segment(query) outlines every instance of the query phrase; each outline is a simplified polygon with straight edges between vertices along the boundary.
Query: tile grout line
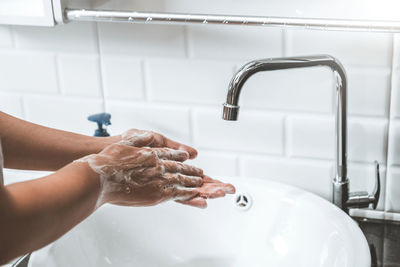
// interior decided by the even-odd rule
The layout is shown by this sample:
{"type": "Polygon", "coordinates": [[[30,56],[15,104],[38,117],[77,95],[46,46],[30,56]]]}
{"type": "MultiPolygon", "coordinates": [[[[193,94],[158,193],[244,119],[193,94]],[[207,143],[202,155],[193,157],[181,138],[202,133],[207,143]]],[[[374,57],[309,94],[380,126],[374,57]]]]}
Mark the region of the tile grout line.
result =
{"type": "Polygon", "coordinates": [[[147,62],[145,62],[145,59],[141,59],[140,65],[142,84],[142,88],[143,98],[146,102],[150,102],[151,96],[150,98],[151,93],[149,88],[150,88],[148,79],[147,78],[148,74],[147,67],[147,62]]]}
{"type": "Polygon", "coordinates": [[[65,96],[65,92],[62,89],[61,82],[60,78],[61,79],[60,75],[61,73],[59,61],[59,55],[56,54],[54,57],[55,68],[56,76],[57,91],[60,96],[65,96]]]}
{"type": "Polygon", "coordinates": [[[103,102],[102,107],[103,105],[103,111],[106,112],[107,112],[108,108],[107,105],[105,88],[104,81],[104,77],[103,72],[104,74],[103,65],[103,59],[100,41],[100,36],[99,23],[95,22],[97,23],[94,23],[95,31],[96,44],[97,52],[99,60],[99,64],[98,69],[100,76],[100,80],[99,80],[101,96],[103,102]]]}
{"type": "Polygon", "coordinates": [[[190,56],[189,44],[189,40],[188,29],[187,27],[189,26],[183,26],[183,31],[184,47],[184,54],[187,59],[188,59],[192,56],[190,56]]]}
{"type": "Polygon", "coordinates": [[[16,44],[16,39],[15,34],[14,27],[13,25],[9,25],[11,26],[9,27],[11,40],[12,48],[17,49],[16,44]]]}
{"type": "Polygon", "coordinates": [[[237,176],[242,177],[244,177],[243,162],[243,161],[240,155],[237,155],[236,159],[235,160],[236,168],[236,172],[237,176]]]}
{"type": "Polygon", "coordinates": [[[24,96],[22,94],[20,98],[20,102],[22,117],[23,119],[28,120],[27,115],[26,105],[24,96]]]}
{"type": "Polygon", "coordinates": [[[281,32],[282,51],[282,56],[285,57],[289,54],[288,51],[288,40],[287,31],[284,29],[282,29],[281,32]]]}
{"type": "Polygon", "coordinates": [[[391,78],[389,94],[388,109],[388,113],[387,115],[388,117],[386,145],[385,151],[386,153],[386,172],[385,195],[385,199],[384,212],[388,211],[389,195],[388,188],[389,174],[391,166],[390,164],[391,160],[390,153],[390,146],[391,142],[390,137],[391,123],[392,103],[393,99],[392,98],[395,83],[395,71],[396,59],[397,55],[399,52],[396,48],[397,41],[395,35],[391,35],[393,36],[392,43],[392,59],[391,78]]]}
{"type": "Polygon", "coordinates": [[[282,119],[283,121],[283,126],[282,124],[283,130],[283,135],[282,140],[283,144],[283,155],[285,158],[289,158],[289,147],[288,143],[289,137],[289,127],[288,116],[285,114],[282,119]]]}
{"type": "Polygon", "coordinates": [[[190,141],[193,146],[196,146],[196,134],[197,128],[195,124],[195,112],[191,107],[189,110],[189,129],[190,141]]]}

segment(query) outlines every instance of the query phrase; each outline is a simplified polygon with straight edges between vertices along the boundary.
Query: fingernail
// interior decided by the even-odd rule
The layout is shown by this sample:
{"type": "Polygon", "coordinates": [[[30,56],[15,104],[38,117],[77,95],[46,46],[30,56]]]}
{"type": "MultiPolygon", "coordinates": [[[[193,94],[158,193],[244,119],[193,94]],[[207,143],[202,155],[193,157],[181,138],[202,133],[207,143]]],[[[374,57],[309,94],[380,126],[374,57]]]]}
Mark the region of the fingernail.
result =
{"type": "Polygon", "coordinates": [[[234,194],[236,191],[235,187],[231,185],[232,186],[227,187],[225,191],[225,192],[230,194],[234,194]]]}
{"type": "Polygon", "coordinates": [[[209,206],[208,205],[206,202],[204,205],[198,206],[200,209],[205,209],[209,206]]]}
{"type": "Polygon", "coordinates": [[[183,150],[177,150],[178,152],[186,155],[186,158],[189,158],[190,156],[190,155],[187,151],[183,150]]]}
{"type": "Polygon", "coordinates": [[[193,159],[197,157],[198,153],[196,150],[195,152],[190,155],[190,158],[193,159]]]}

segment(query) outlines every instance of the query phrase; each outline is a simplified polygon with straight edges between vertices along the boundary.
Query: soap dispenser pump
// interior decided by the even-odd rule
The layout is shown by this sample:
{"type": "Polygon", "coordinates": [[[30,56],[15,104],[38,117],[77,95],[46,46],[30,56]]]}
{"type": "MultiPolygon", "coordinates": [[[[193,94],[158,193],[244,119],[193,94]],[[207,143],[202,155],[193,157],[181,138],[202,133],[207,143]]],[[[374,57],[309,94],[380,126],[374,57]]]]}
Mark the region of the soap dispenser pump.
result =
{"type": "Polygon", "coordinates": [[[107,113],[97,113],[99,114],[94,114],[89,116],[88,119],[89,121],[96,122],[98,127],[99,128],[95,130],[94,136],[101,137],[106,137],[111,135],[108,133],[106,128],[103,128],[103,126],[106,126],[111,125],[111,120],[110,122],[111,116],[111,114],[107,113]]]}

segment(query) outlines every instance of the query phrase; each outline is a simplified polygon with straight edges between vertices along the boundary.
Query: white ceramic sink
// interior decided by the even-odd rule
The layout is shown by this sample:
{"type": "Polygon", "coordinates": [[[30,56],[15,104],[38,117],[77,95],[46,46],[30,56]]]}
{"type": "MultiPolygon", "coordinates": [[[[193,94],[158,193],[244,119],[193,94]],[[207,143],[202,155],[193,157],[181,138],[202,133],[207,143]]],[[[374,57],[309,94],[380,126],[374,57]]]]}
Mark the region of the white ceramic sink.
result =
{"type": "Polygon", "coordinates": [[[188,207],[171,202],[159,206],[146,208],[132,208],[112,206],[105,206],[56,242],[32,254],[29,267],[83,266],[158,267],[304,267],[365,267],[370,266],[370,254],[366,239],[357,225],[351,218],[327,201],[315,195],[293,187],[266,180],[229,178],[223,180],[233,183],[237,189],[236,195],[208,202],[210,206],[204,210],[188,207]],[[239,194],[245,194],[248,201],[247,207],[243,196],[239,201],[242,206],[236,203],[239,194]]]}

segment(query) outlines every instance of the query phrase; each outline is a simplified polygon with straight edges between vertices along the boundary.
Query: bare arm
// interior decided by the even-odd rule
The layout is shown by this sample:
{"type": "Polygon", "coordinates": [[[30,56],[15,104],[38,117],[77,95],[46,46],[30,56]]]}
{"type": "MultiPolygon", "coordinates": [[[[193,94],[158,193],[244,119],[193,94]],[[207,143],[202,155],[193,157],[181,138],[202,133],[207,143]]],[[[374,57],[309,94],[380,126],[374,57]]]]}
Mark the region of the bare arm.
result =
{"type": "Polygon", "coordinates": [[[110,137],[93,137],[45,127],[22,120],[1,112],[0,113],[0,135],[3,148],[4,160],[4,164],[5,168],[54,171],[77,159],[86,155],[98,153],[108,145],[123,140],[126,144],[137,147],[166,147],[176,149],[184,150],[189,153],[191,159],[196,157],[197,151],[193,148],[172,140],[158,133],[134,129],[129,130],[122,134],[110,137]]]}
{"type": "Polygon", "coordinates": [[[61,236],[92,213],[95,209],[96,202],[98,198],[100,190],[100,186],[98,175],[90,169],[88,165],[84,163],[72,163],[53,174],[40,179],[4,186],[0,185],[0,265],[4,264],[8,261],[16,257],[40,248],[55,240],[61,236]]]}
{"type": "Polygon", "coordinates": [[[88,154],[97,153],[101,151],[104,147],[113,141],[108,138],[99,138],[82,135],[41,126],[11,116],[0,111],[0,133],[4,157],[4,166],[7,168],[37,170],[56,170],[78,158],[88,154]]]}

